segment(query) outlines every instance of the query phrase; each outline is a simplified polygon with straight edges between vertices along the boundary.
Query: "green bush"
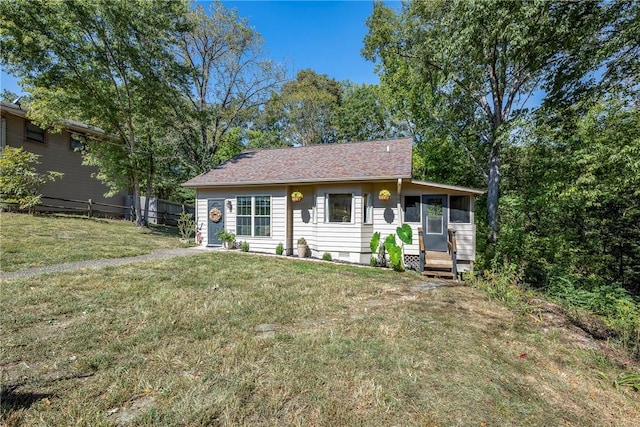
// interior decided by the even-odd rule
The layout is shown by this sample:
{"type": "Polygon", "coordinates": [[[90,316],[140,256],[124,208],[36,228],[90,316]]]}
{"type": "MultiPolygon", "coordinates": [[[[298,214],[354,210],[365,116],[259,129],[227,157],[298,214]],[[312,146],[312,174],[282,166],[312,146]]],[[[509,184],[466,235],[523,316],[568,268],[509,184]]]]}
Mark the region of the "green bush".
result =
{"type": "Polygon", "coordinates": [[[278,255],[282,255],[284,251],[284,248],[283,243],[279,243],[276,247],[275,252],[278,255]]]}
{"type": "Polygon", "coordinates": [[[42,195],[39,190],[47,183],[54,181],[64,175],[60,172],[50,171],[46,173],[37,173],[35,166],[38,162],[39,155],[25,151],[21,148],[5,147],[0,155],[0,190],[1,198],[3,203],[17,203],[20,209],[28,209],[32,212],[34,207],[40,203],[42,195]]]}
{"type": "Polygon", "coordinates": [[[326,252],[325,252],[322,257],[323,260],[327,261],[331,261],[332,259],[332,257],[330,253],[326,252]]]}
{"type": "Polygon", "coordinates": [[[181,239],[190,239],[194,235],[196,231],[195,229],[196,225],[195,220],[193,215],[183,210],[180,215],[177,222],[179,232],[181,239]]]}
{"type": "Polygon", "coordinates": [[[250,251],[249,250],[249,243],[245,241],[241,243],[241,251],[246,252],[250,251]]]}
{"type": "Polygon", "coordinates": [[[600,284],[600,280],[593,278],[590,282],[580,283],[577,277],[566,275],[555,277],[551,279],[547,292],[551,297],[566,306],[585,309],[594,314],[600,316],[617,337],[622,345],[628,348],[636,355],[640,355],[640,301],[630,295],[628,291],[620,286],[609,284],[600,284]]]}
{"type": "Polygon", "coordinates": [[[486,292],[490,299],[501,301],[507,306],[512,308],[517,307],[524,310],[527,306],[525,294],[520,286],[522,282],[522,269],[512,263],[507,262],[501,265],[494,261],[491,269],[483,271],[483,277],[474,277],[470,279],[469,283],[473,286],[486,292]]]}

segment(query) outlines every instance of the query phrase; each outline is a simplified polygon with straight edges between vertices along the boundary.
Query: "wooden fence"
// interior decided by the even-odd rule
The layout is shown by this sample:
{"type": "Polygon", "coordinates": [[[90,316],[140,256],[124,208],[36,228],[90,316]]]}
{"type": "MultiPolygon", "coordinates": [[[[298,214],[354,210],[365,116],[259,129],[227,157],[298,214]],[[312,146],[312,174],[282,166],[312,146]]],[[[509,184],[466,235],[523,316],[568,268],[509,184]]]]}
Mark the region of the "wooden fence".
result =
{"type": "MultiPolygon", "coordinates": [[[[135,220],[134,209],[133,205],[128,206],[108,203],[96,202],[91,199],[85,200],[81,200],[42,196],[40,204],[36,205],[36,211],[46,213],[61,213],[85,215],[89,217],[114,218],[131,220],[135,220]]],[[[155,198],[154,203],[150,204],[148,215],[149,223],[175,226],[183,210],[193,214],[194,210],[193,206],[175,203],[155,198]]],[[[19,210],[16,204],[11,204],[12,210],[19,210]]],[[[142,204],[142,210],[144,213],[144,201],[142,204]]]]}

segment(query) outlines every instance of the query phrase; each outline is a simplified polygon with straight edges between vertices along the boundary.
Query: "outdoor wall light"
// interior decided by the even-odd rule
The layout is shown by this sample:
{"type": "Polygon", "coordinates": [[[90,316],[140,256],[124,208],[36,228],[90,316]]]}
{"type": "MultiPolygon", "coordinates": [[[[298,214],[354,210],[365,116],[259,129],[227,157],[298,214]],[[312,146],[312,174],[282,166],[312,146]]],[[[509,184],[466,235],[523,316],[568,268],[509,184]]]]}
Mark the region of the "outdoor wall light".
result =
{"type": "Polygon", "coordinates": [[[229,212],[232,212],[232,206],[233,208],[232,202],[231,200],[227,200],[227,207],[229,212]]]}

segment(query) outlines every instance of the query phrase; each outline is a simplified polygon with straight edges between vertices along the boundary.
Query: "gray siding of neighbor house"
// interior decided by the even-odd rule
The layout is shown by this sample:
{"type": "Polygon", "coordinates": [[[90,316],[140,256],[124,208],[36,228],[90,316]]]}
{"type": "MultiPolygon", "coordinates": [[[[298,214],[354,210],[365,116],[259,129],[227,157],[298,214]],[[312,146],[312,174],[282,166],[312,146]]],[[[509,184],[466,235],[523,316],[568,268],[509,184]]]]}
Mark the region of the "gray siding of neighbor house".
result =
{"type": "MultiPolygon", "coordinates": [[[[82,165],[82,154],[70,148],[70,133],[66,131],[54,134],[46,131],[44,143],[28,140],[26,136],[26,125],[27,119],[11,114],[3,109],[2,114],[5,124],[5,145],[17,148],[21,147],[25,150],[40,155],[39,160],[40,164],[36,166],[37,172],[56,171],[64,173],[63,177],[55,182],[46,184],[41,193],[45,196],[67,199],[84,200],[92,199],[94,202],[124,205],[124,192],[110,197],[103,196],[110,189],[93,176],[98,172],[97,168],[89,166],[82,165]]],[[[56,204],[55,200],[50,204],[56,204]]]]}

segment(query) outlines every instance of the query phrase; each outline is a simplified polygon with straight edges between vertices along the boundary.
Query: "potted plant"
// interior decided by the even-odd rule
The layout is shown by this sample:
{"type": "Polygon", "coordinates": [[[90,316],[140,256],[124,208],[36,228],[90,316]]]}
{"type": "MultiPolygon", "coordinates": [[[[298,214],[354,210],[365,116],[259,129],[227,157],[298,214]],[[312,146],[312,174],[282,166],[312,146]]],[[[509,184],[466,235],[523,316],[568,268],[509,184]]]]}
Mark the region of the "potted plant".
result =
{"type": "Polygon", "coordinates": [[[295,191],[291,194],[291,198],[293,202],[299,202],[302,200],[303,196],[303,195],[301,192],[295,191]]]}
{"type": "Polygon", "coordinates": [[[386,189],[382,189],[379,193],[378,198],[379,196],[379,200],[384,201],[386,201],[390,200],[391,196],[391,192],[390,191],[386,189]]]}
{"type": "Polygon", "coordinates": [[[236,237],[234,233],[228,232],[225,230],[219,230],[216,234],[218,238],[222,241],[225,248],[227,249],[231,249],[235,240],[235,236],[236,237]]]}
{"type": "Polygon", "coordinates": [[[307,256],[308,248],[307,242],[306,242],[305,238],[301,237],[303,238],[299,238],[297,242],[298,246],[297,245],[298,253],[298,257],[302,258],[307,256]]]}

